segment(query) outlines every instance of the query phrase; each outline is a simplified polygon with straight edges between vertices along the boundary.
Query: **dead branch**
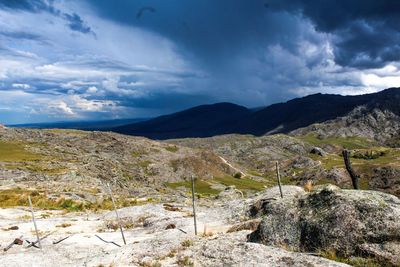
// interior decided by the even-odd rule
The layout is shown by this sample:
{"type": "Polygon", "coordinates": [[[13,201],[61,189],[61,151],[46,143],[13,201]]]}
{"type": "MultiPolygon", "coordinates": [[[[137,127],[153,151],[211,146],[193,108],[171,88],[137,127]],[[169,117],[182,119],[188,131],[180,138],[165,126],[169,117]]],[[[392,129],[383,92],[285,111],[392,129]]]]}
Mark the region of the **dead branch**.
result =
{"type": "Polygon", "coordinates": [[[52,233],[49,233],[45,235],[37,240],[33,242],[28,241],[30,240],[25,240],[30,244],[27,247],[27,248],[32,247],[32,246],[36,248],[41,248],[37,246],[38,242],[40,244],[39,242],[43,240],[55,232],[50,232],[52,233]]]}
{"type": "Polygon", "coordinates": [[[11,242],[8,246],[3,249],[4,251],[8,251],[13,245],[22,245],[23,242],[22,237],[21,235],[20,237],[13,240],[13,242],[11,242]]]}
{"type": "Polygon", "coordinates": [[[112,241],[107,241],[103,239],[99,236],[96,234],[95,236],[101,240],[102,241],[106,243],[110,243],[115,245],[119,247],[122,247],[120,245],[112,241]]]}
{"type": "Polygon", "coordinates": [[[179,228],[177,228],[178,230],[186,234],[187,234],[187,232],[179,228]]]}
{"type": "Polygon", "coordinates": [[[54,245],[62,242],[72,236],[73,235],[69,235],[69,236],[63,238],[57,241],[53,241],[53,243],[54,245]]]}

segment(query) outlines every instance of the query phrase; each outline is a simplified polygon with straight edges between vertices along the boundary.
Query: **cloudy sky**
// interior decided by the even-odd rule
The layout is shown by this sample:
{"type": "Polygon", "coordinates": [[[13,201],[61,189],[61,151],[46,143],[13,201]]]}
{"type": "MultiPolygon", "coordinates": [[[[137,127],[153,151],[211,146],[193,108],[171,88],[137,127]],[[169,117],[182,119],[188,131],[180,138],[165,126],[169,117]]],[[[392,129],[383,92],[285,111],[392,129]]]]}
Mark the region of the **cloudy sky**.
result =
{"type": "Polygon", "coordinates": [[[0,0],[0,123],[13,123],[149,117],[172,112],[200,104],[228,101],[251,107],[258,107],[314,93],[361,94],[400,86],[400,1],[395,0],[150,0],[0,0]]]}

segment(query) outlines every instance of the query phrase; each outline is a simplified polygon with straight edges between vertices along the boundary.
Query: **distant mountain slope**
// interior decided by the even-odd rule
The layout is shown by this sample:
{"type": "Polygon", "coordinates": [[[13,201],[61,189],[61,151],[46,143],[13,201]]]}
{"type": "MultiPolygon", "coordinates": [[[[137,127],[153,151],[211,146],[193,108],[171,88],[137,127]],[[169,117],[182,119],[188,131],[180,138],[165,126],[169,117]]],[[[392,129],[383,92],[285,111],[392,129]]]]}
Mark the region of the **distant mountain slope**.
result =
{"type": "Polygon", "coordinates": [[[54,128],[63,129],[67,129],[90,130],[90,131],[97,130],[105,130],[116,127],[128,124],[131,124],[146,120],[147,119],[138,118],[136,119],[126,119],[104,120],[82,121],[72,121],[58,122],[36,123],[20,124],[10,125],[6,125],[14,128],[27,128],[48,129],[54,128]]]}
{"type": "Polygon", "coordinates": [[[321,123],[345,116],[358,107],[363,106],[363,112],[370,112],[374,110],[388,111],[400,116],[400,88],[390,88],[378,93],[355,96],[346,96],[326,94],[316,94],[291,100],[285,103],[274,104],[265,108],[252,110],[236,105],[228,103],[222,103],[195,107],[184,111],[142,122],[114,128],[113,131],[125,134],[149,137],[155,139],[166,139],[192,137],[207,137],[230,133],[251,134],[259,136],[270,133],[287,133],[317,123],[321,123]]]}
{"type": "Polygon", "coordinates": [[[143,136],[155,139],[167,139],[187,137],[206,137],[236,132],[240,129],[240,123],[251,115],[251,111],[244,107],[229,103],[217,103],[219,104],[197,106],[193,108],[169,115],[163,116],[146,121],[114,128],[113,130],[120,133],[139,136],[143,136]]]}

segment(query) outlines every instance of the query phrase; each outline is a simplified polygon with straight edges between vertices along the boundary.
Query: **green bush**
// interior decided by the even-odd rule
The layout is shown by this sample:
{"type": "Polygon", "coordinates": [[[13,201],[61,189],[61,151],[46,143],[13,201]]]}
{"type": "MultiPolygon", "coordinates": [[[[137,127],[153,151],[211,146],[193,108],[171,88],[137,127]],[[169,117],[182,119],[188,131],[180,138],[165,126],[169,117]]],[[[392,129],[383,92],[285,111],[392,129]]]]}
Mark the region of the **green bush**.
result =
{"type": "Polygon", "coordinates": [[[242,176],[243,175],[239,172],[237,172],[234,176],[234,178],[240,179],[242,176]]]}

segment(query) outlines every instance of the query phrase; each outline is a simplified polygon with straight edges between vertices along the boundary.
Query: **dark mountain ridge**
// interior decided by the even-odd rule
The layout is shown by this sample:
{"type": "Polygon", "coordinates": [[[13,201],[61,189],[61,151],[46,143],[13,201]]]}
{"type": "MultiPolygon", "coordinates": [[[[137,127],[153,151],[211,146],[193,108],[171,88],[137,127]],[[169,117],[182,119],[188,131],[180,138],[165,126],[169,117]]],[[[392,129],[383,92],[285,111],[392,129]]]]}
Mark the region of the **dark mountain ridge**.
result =
{"type": "Polygon", "coordinates": [[[195,107],[176,113],[162,116],[146,121],[114,128],[113,131],[131,135],[143,136],[154,139],[169,139],[185,137],[206,137],[237,132],[240,128],[240,121],[249,117],[252,113],[249,109],[232,103],[216,103],[218,104],[204,105],[195,107]]]}
{"type": "Polygon", "coordinates": [[[56,128],[61,129],[74,129],[92,131],[106,131],[109,129],[124,125],[136,123],[142,121],[149,120],[144,118],[133,118],[131,119],[125,119],[103,120],[99,120],[77,121],[67,121],[49,122],[35,123],[13,124],[7,124],[6,127],[17,128],[27,128],[48,129],[56,128]]]}
{"type": "Polygon", "coordinates": [[[315,94],[281,103],[271,105],[262,109],[251,110],[241,106],[229,103],[222,103],[198,106],[190,109],[142,122],[117,127],[111,130],[121,133],[130,135],[143,136],[154,139],[166,139],[192,137],[207,137],[229,133],[250,134],[258,136],[270,133],[286,133],[316,123],[320,123],[344,116],[359,106],[366,106],[365,113],[374,109],[388,110],[400,116],[400,88],[390,88],[377,93],[353,96],[346,96],[330,94],[315,94]]]}

